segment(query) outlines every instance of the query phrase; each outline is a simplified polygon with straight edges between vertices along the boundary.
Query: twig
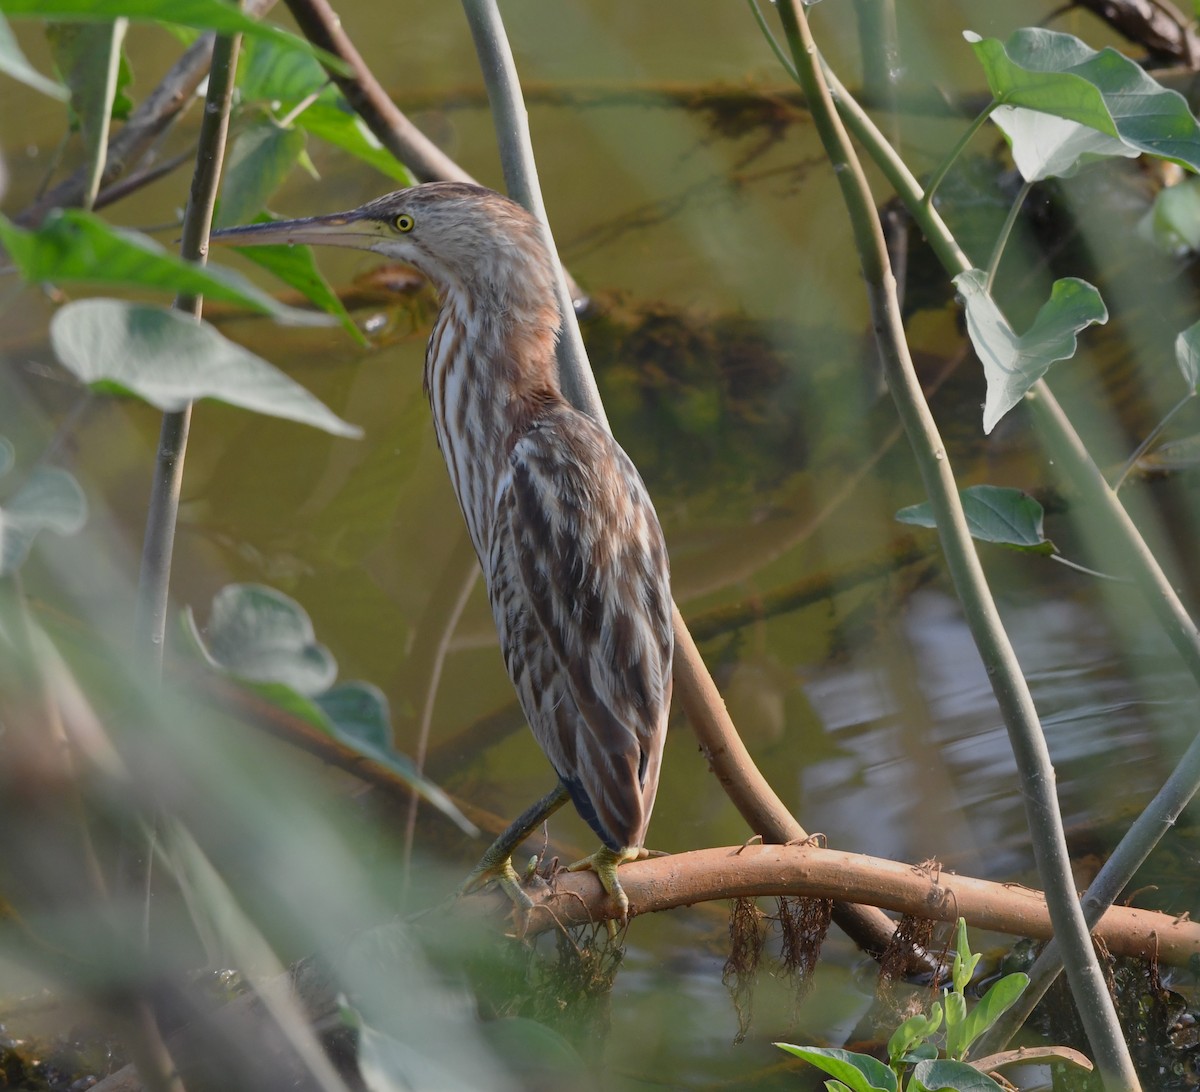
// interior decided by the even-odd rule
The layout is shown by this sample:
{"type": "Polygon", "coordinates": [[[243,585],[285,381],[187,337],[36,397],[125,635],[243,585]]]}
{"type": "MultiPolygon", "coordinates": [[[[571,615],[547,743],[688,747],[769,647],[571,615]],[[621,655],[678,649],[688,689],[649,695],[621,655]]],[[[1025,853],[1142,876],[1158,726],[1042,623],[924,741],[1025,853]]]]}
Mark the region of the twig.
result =
{"type": "Polygon", "coordinates": [[[303,34],[314,44],[345,61],[353,71],[350,76],[328,70],[330,76],[379,141],[421,181],[441,179],[473,182],[473,178],[423,134],[395,105],[368,67],[344,30],[337,15],[325,0],[286,0],[287,6],[303,34]]]}
{"type": "MultiPolygon", "coordinates": [[[[161,669],[168,602],[170,573],[191,410],[190,402],[182,411],[164,413],[147,518],[139,580],[135,626],[136,639],[151,662],[161,669]]],[[[188,207],[184,218],[181,256],[186,260],[204,264],[225,148],[240,36],[219,37],[214,48],[205,112],[199,134],[197,160],[188,207]]],[[[198,297],[182,295],[175,300],[176,309],[200,317],[203,301],[198,297]]]]}
{"type": "MultiPolygon", "coordinates": [[[[745,845],[705,849],[647,859],[622,866],[621,880],[636,914],[662,911],[703,902],[741,897],[801,896],[871,902],[877,906],[929,920],[952,922],[961,914],[972,927],[1046,940],[1054,933],[1044,894],[1034,889],[917,867],[912,864],[807,845],[745,845]]],[[[1126,907],[1109,908],[1096,930],[1112,953],[1146,959],[1156,954],[1160,961],[1184,968],[1200,954],[1200,923],[1153,911],[1126,907]]],[[[565,924],[602,919],[614,912],[597,880],[590,874],[556,874],[552,894],[539,895],[531,888],[526,890],[537,904],[528,917],[530,935],[551,927],[549,909],[565,924]]]]}
{"type": "MultiPolygon", "coordinates": [[[[424,773],[434,710],[444,666],[454,632],[476,585],[481,570],[473,556],[467,571],[461,582],[458,595],[449,613],[444,616],[441,635],[438,640],[426,684],[426,691],[421,713],[416,750],[411,758],[418,773],[424,773]]],[[[404,883],[406,892],[411,871],[411,861],[420,797],[415,790],[411,792],[405,824],[403,847],[404,883]]]]}
{"type": "Polygon", "coordinates": [[[1056,936],[1063,946],[1072,990],[1105,1084],[1115,1089],[1139,1089],[1139,1083],[1075,893],[1056,792],[1054,771],[1034,704],[1003,626],[972,543],[945,448],[919,386],[909,353],[881,226],[868,183],[822,77],[816,48],[800,0],[789,0],[778,7],[794,61],[818,131],[834,169],[849,214],[862,267],[876,336],[891,392],[909,437],[931,505],[953,582],[1003,715],[1018,769],[1033,846],[1056,936]]]}

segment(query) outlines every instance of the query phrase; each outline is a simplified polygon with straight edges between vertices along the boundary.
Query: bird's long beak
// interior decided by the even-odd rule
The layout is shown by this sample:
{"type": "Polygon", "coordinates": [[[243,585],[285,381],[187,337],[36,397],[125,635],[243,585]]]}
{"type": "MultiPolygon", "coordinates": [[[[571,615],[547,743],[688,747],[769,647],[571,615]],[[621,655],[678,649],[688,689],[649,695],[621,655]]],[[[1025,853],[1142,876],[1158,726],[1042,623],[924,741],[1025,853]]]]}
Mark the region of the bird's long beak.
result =
{"type": "Polygon", "coordinates": [[[382,221],[356,210],[351,212],[227,228],[212,232],[211,238],[214,243],[238,246],[293,245],[299,244],[335,246],[369,250],[387,235],[388,229],[382,221]]]}

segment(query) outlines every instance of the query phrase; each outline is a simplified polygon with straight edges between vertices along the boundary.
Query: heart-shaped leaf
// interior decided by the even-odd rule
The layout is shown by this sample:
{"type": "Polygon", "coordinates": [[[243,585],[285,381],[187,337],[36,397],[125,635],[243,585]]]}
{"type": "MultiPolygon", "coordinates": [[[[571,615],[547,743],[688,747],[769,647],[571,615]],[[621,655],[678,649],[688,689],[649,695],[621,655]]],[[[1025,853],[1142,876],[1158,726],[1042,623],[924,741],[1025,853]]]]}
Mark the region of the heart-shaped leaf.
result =
{"type": "Polygon", "coordinates": [[[915,1092],[989,1092],[1003,1092],[1003,1088],[991,1077],[965,1062],[947,1059],[920,1061],[912,1070],[910,1088],[915,1092]]]}
{"type": "Polygon", "coordinates": [[[966,308],[968,333],[984,369],[987,386],[983,423],[985,433],[990,433],[997,423],[1045,373],[1053,362],[1072,357],[1076,349],[1076,335],[1091,324],[1107,322],[1108,312],[1097,290],[1086,282],[1077,278],[1060,279],[1054,283],[1050,298],[1042,307],[1029,330],[1023,335],[1016,334],[986,288],[986,274],[977,268],[956,275],[954,282],[966,308]]]}
{"type": "Polygon", "coordinates": [[[176,413],[193,400],[211,398],[271,416],[292,420],[341,436],[358,437],[362,431],[338,417],[310,393],[266,361],[223,337],[214,327],[173,310],[115,300],[97,299],[72,302],[59,310],[50,323],[51,341],[59,360],[83,382],[103,390],[133,394],[163,410],[176,413]]]}
{"type": "Polygon", "coordinates": [[[444,791],[418,771],[412,760],[393,747],[393,732],[387,698],[376,686],[360,681],[351,681],[334,687],[315,698],[315,703],[329,720],[328,733],[354,750],[397,775],[427,801],[453,820],[466,833],[473,836],[478,834],[478,829],[467,819],[444,791]]]}
{"type": "MultiPolygon", "coordinates": [[[[17,491],[0,508],[0,576],[6,576],[16,571],[23,564],[38,533],[46,529],[58,535],[74,535],[83,527],[87,516],[86,499],[75,478],[65,470],[52,467],[36,467],[17,491]]],[[[12,448],[5,442],[8,452],[12,448]]]]}
{"type": "MultiPolygon", "coordinates": [[[[960,499],[970,534],[976,539],[1035,553],[1048,555],[1057,552],[1054,544],[1043,536],[1044,509],[1034,498],[1018,489],[978,484],[960,491],[960,499]]],[[[933,529],[936,525],[931,505],[925,502],[898,510],[895,517],[899,522],[933,529]]]]}
{"type": "Polygon", "coordinates": [[[1200,129],[1183,96],[1158,84],[1141,67],[1111,48],[1096,52],[1072,35],[1035,28],[1022,28],[1005,42],[966,35],[983,67],[994,98],[1002,105],[1019,106],[1058,116],[1115,137],[1136,150],[1174,161],[1200,171],[1200,129]]]}
{"type": "Polygon", "coordinates": [[[1049,114],[1020,107],[1000,106],[993,111],[991,118],[1009,141],[1014,161],[1023,178],[1029,183],[1053,177],[1068,177],[1090,162],[1109,157],[1136,158],[1140,153],[1138,149],[1121,140],[1079,123],[1049,114]]]}
{"type": "Polygon", "coordinates": [[[235,677],[253,682],[282,684],[306,696],[315,696],[331,686],[337,676],[337,664],[329,650],[316,641],[311,620],[301,605],[278,590],[255,584],[234,584],[223,587],[214,597],[207,626],[201,634],[189,609],[186,613],[185,620],[196,645],[210,664],[235,677]]]}

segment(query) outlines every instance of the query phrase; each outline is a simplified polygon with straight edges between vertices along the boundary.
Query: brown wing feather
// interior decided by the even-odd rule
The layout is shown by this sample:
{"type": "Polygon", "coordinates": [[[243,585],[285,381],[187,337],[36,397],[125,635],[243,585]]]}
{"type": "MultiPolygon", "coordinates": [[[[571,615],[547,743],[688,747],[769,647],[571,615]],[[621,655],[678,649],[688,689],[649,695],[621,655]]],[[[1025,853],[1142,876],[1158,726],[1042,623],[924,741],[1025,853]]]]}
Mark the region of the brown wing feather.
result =
{"type": "Polygon", "coordinates": [[[510,469],[497,494],[489,563],[489,590],[508,669],[536,738],[572,794],[582,815],[613,849],[641,845],[654,801],[671,694],[672,630],[667,556],[659,525],[646,489],[631,462],[606,432],[575,410],[563,406],[549,408],[523,432],[512,450],[510,469]]]}

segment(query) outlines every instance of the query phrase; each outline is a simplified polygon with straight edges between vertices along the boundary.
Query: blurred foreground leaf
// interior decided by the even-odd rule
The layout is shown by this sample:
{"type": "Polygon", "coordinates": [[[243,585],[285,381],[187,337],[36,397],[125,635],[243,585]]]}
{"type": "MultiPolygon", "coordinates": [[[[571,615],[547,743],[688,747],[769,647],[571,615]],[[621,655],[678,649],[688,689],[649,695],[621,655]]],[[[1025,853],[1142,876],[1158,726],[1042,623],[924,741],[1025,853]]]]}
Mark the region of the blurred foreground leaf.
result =
{"type": "Polygon", "coordinates": [[[198,647],[212,666],[240,679],[256,682],[281,683],[307,696],[315,695],[331,687],[337,675],[337,664],[329,650],[317,642],[310,618],[300,605],[284,594],[266,586],[251,584],[236,584],[223,587],[214,597],[207,626],[202,637],[189,614],[188,618],[198,647]]]}
{"type": "Polygon", "coordinates": [[[97,299],[73,302],[60,309],[50,323],[51,341],[59,360],[83,382],[103,391],[132,394],[167,412],[179,412],[189,401],[210,398],[268,415],[303,423],[338,436],[358,438],[362,430],[342,420],[310,393],[272,365],[222,336],[216,329],[177,311],[115,300],[97,299]]]}
{"type": "Polygon", "coordinates": [[[1158,192],[1149,211],[1143,216],[1137,227],[1137,233],[1167,254],[1179,257],[1200,249],[1200,179],[1188,177],[1176,184],[1164,188],[1158,192]]]}
{"type": "MultiPolygon", "coordinates": [[[[0,506],[0,577],[11,575],[23,564],[38,533],[46,529],[58,535],[74,535],[83,527],[87,516],[86,499],[75,478],[64,469],[39,466],[34,468],[15,493],[0,506]]],[[[6,473],[13,463],[12,446],[0,437],[0,474],[6,473]]]]}
{"type": "Polygon", "coordinates": [[[70,90],[62,84],[45,76],[31,65],[20,48],[6,20],[0,14],[0,71],[44,94],[60,100],[68,100],[70,90]]]}
{"type": "Polygon", "coordinates": [[[1180,333],[1177,337],[1175,343],[1176,360],[1188,389],[1194,392],[1200,384],[1200,322],[1197,322],[1180,333]]]}
{"type": "MultiPolygon", "coordinates": [[[[1048,556],[1056,552],[1054,544],[1045,538],[1043,532],[1044,509],[1034,498],[1017,489],[978,484],[960,491],[960,497],[968,528],[973,538],[1048,556]]],[[[936,525],[930,504],[926,502],[899,510],[895,517],[899,522],[933,529],[936,525]]]]}
{"type": "Polygon", "coordinates": [[[1054,283],[1049,300],[1043,305],[1029,330],[1023,335],[1016,334],[986,288],[986,275],[982,270],[971,269],[954,277],[954,283],[965,305],[969,336],[984,369],[987,386],[983,423],[985,433],[990,433],[997,423],[1047,371],[1052,363],[1072,357],[1076,350],[1076,335],[1091,324],[1107,322],[1108,312],[1097,290],[1079,278],[1063,278],[1054,283]]]}
{"type": "Polygon", "coordinates": [[[349,70],[341,59],[316,48],[303,39],[272,24],[256,20],[242,13],[235,5],[218,0],[0,0],[0,10],[9,15],[61,20],[103,22],[123,18],[135,21],[171,23],[197,30],[228,34],[241,33],[251,37],[268,39],[285,48],[320,58],[341,73],[349,70]]]}
{"type": "Polygon", "coordinates": [[[1200,434],[1162,444],[1156,449],[1141,456],[1137,461],[1138,467],[1143,470],[1164,472],[1190,470],[1200,466],[1200,434]]]}
{"type": "Polygon", "coordinates": [[[393,748],[393,733],[386,696],[376,687],[366,682],[349,682],[333,687],[337,672],[336,660],[326,647],[317,642],[310,617],[299,603],[276,589],[254,584],[235,584],[224,587],[215,595],[206,627],[201,631],[190,608],[184,609],[184,628],[194,646],[213,669],[253,685],[259,694],[360,755],[389,770],[472,837],[479,832],[437,785],[421,774],[409,758],[393,748]]]}
{"type": "Polygon", "coordinates": [[[94,214],[76,209],[52,211],[37,230],[22,229],[0,215],[0,239],[25,281],[139,287],[174,293],[199,295],[245,306],[283,322],[298,325],[323,325],[329,321],[322,315],[283,306],[236,271],[184,261],[146,236],[133,231],[112,227],[94,214]]]}

